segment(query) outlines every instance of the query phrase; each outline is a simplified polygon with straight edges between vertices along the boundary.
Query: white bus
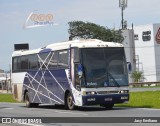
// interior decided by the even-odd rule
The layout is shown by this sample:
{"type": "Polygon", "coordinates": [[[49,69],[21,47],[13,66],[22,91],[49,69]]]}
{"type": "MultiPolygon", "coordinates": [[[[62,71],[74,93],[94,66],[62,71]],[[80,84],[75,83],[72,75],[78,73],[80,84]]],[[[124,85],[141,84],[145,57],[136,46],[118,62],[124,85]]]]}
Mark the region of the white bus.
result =
{"type": "Polygon", "coordinates": [[[49,104],[61,104],[65,105],[65,108],[72,110],[77,106],[100,105],[110,109],[117,103],[123,103],[129,100],[128,74],[127,71],[125,55],[123,45],[118,43],[108,42],[104,42],[100,40],[94,39],[88,39],[84,40],[78,40],[56,43],[49,45],[45,47],[34,50],[24,50],[14,51],[12,57],[12,82],[14,90],[14,96],[17,100],[21,101],[25,101],[27,107],[35,107],[42,103],[49,104]]]}

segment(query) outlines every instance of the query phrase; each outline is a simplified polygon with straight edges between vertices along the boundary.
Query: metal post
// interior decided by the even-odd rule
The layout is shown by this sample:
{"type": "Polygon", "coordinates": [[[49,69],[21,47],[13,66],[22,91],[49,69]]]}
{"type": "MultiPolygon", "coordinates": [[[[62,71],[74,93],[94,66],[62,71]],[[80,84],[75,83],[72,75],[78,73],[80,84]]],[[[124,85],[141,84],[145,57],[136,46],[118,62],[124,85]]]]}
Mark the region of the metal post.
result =
{"type": "Polygon", "coordinates": [[[123,10],[124,10],[122,6],[122,13],[121,11],[122,15],[122,30],[124,28],[123,25],[124,22],[123,19],[124,21],[123,16],[123,10]]]}
{"type": "Polygon", "coordinates": [[[5,86],[8,94],[8,83],[7,79],[8,81],[7,72],[6,75],[6,77],[5,86]]]}
{"type": "Polygon", "coordinates": [[[123,13],[126,7],[127,7],[127,2],[128,4],[127,0],[119,0],[119,7],[121,8],[121,12],[122,20],[121,21],[122,25],[122,29],[124,29],[124,20],[123,13]]]}
{"type": "Polygon", "coordinates": [[[12,89],[11,80],[11,64],[9,64],[10,71],[9,76],[10,76],[9,87],[10,92],[12,93],[12,89]]]}

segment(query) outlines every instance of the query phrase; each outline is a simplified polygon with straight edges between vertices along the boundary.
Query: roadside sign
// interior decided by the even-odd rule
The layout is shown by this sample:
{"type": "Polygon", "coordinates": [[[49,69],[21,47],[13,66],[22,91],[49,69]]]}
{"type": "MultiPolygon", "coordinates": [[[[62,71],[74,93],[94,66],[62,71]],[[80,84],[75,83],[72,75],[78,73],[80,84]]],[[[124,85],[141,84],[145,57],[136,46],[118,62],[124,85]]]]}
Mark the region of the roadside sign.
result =
{"type": "Polygon", "coordinates": [[[156,37],[157,44],[160,44],[160,27],[157,32],[156,37]]]}

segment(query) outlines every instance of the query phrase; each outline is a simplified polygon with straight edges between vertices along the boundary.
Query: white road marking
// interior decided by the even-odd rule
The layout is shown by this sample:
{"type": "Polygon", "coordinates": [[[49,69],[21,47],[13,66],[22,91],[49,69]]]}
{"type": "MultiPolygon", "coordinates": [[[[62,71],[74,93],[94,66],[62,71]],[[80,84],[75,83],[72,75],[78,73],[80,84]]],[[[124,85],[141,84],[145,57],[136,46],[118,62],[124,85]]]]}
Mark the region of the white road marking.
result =
{"type": "Polygon", "coordinates": [[[77,113],[65,111],[53,111],[57,113],[58,113],[71,114],[76,114],[79,115],[77,114],[82,115],[89,115],[85,113],[77,113]]]}

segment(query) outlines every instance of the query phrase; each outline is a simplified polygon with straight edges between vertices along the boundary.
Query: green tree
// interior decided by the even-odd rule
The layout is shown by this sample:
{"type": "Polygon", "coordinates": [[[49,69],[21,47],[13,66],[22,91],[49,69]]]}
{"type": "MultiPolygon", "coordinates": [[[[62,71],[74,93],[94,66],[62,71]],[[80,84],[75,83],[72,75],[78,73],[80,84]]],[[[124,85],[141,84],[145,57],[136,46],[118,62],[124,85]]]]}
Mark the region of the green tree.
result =
{"type": "Polygon", "coordinates": [[[136,71],[132,72],[131,77],[132,78],[133,78],[135,83],[138,83],[142,77],[142,73],[143,72],[136,71]]]}
{"type": "Polygon", "coordinates": [[[94,39],[99,39],[103,41],[110,41],[117,42],[121,43],[123,40],[123,36],[121,35],[121,31],[119,30],[109,29],[103,26],[98,25],[93,23],[87,22],[86,23],[82,21],[70,21],[72,22],[68,22],[69,26],[68,32],[69,34],[69,40],[71,40],[75,38],[94,39]]]}

